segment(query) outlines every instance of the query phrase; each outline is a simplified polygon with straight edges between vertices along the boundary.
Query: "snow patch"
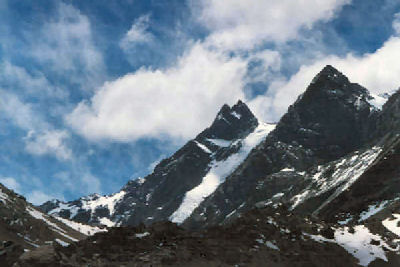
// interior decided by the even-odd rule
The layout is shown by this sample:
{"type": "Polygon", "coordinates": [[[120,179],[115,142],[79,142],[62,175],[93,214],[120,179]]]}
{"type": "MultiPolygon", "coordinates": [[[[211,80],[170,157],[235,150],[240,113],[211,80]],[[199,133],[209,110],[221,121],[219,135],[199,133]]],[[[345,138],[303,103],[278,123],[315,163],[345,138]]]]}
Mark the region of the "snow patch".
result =
{"type": "Polygon", "coordinates": [[[116,204],[125,196],[126,192],[125,191],[121,191],[119,192],[109,196],[100,196],[99,198],[91,200],[85,201],[83,201],[82,209],[91,210],[92,214],[98,207],[106,207],[109,211],[111,216],[114,212],[114,209],[116,204]]]}
{"type": "Polygon", "coordinates": [[[26,209],[29,214],[36,219],[44,221],[47,224],[52,228],[56,229],[58,231],[65,233],[66,231],[61,228],[56,224],[52,222],[46,218],[45,217],[46,215],[39,211],[28,206],[26,209]]]}
{"type": "Polygon", "coordinates": [[[217,120],[223,120],[228,124],[232,124],[221,114],[220,113],[217,117],[217,120]]]}
{"type": "Polygon", "coordinates": [[[233,111],[233,112],[230,113],[235,117],[240,120],[241,118],[241,114],[236,113],[238,112],[233,111]]]}
{"type": "Polygon", "coordinates": [[[373,205],[369,205],[368,210],[366,211],[361,212],[359,222],[361,222],[365,220],[374,215],[383,209],[388,202],[386,199],[385,201],[383,201],[379,204],[373,205]]]}
{"type": "Polygon", "coordinates": [[[274,198],[280,198],[285,194],[281,192],[279,193],[278,193],[271,197],[274,198]]]}
{"type": "Polygon", "coordinates": [[[116,223],[105,217],[101,217],[103,218],[99,218],[99,220],[100,224],[104,225],[108,227],[113,227],[117,224],[116,223]]]}
{"type": "Polygon", "coordinates": [[[138,184],[142,184],[147,180],[145,178],[140,177],[136,179],[136,181],[138,184]]]}
{"type": "Polygon", "coordinates": [[[194,141],[197,145],[199,147],[205,152],[209,154],[210,154],[213,152],[211,151],[204,145],[197,141],[194,141]]]}
{"type": "Polygon", "coordinates": [[[198,207],[203,200],[214,192],[220,184],[224,182],[226,177],[232,173],[243,161],[247,156],[251,150],[265,138],[269,132],[275,128],[275,125],[260,123],[257,128],[242,141],[242,145],[240,149],[237,153],[233,154],[223,161],[217,161],[215,160],[210,163],[211,167],[208,173],[204,176],[202,181],[199,185],[187,192],[180,206],[169,218],[173,223],[181,223],[191,215],[194,210],[198,207]]]}
{"type": "Polygon", "coordinates": [[[390,231],[399,236],[400,236],[400,214],[392,214],[394,218],[394,219],[387,218],[386,220],[382,221],[382,224],[390,231]]]}
{"type": "Polygon", "coordinates": [[[347,227],[336,229],[334,235],[334,240],[327,239],[319,235],[309,235],[312,239],[318,242],[327,242],[336,243],[344,248],[348,252],[358,259],[361,266],[367,266],[373,261],[378,258],[379,258],[387,262],[387,258],[384,250],[389,250],[393,251],[398,249],[391,248],[379,235],[372,234],[366,226],[362,225],[354,226],[354,233],[351,233],[349,228],[347,227]],[[379,241],[377,245],[370,244],[372,240],[379,241]]]}
{"type": "Polygon", "coordinates": [[[291,172],[295,171],[294,168],[284,168],[279,171],[280,172],[291,172]]]}
{"type": "Polygon", "coordinates": [[[65,237],[70,240],[75,242],[78,241],[78,240],[74,238],[67,235],[65,230],[61,228],[56,224],[47,219],[45,214],[33,208],[28,206],[27,208],[26,206],[26,210],[33,218],[44,221],[46,224],[50,226],[49,228],[53,231],[65,237]]]}
{"type": "Polygon", "coordinates": [[[87,225],[73,221],[68,220],[64,218],[55,216],[54,218],[60,221],[68,226],[73,229],[85,235],[92,235],[99,232],[103,232],[107,231],[106,229],[102,229],[98,227],[92,226],[87,225]]]}
{"type": "Polygon", "coordinates": [[[134,235],[138,238],[142,238],[150,235],[150,233],[149,232],[146,232],[142,233],[138,233],[134,235]]]}
{"type": "MultiPolygon", "coordinates": [[[[339,229],[335,231],[335,241],[355,257],[359,260],[359,264],[363,266],[368,266],[369,263],[373,261],[377,258],[387,261],[385,253],[382,246],[371,245],[371,240],[379,240],[383,244],[384,244],[380,236],[370,233],[369,229],[362,225],[358,225],[354,227],[354,233],[350,233],[348,228],[346,227],[343,229],[339,229]]],[[[388,245],[385,246],[389,247],[388,245]]]]}
{"type": "Polygon", "coordinates": [[[293,204],[291,208],[292,209],[293,209],[297,206],[302,202],[303,202],[307,195],[308,195],[309,191],[310,190],[306,190],[300,194],[297,195],[292,198],[293,204]]]}
{"type": "Polygon", "coordinates": [[[69,243],[68,243],[64,241],[59,239],[55,239],[56,242],[62,246],[66,247],[69,246],[69,243]]]}
{"type": "Polygon", "coordinates": [[[2,191],[0,188],[0,201],[4,204],[6,204],[6,200],[7,201],[9,200],[8,195],[3,192],[2,191]]]}
{"type": "Polygon", "coordinates": [[[229,147],[231,145],[231,141],[222,139],[205,139],[215,145],[219,146],[220,147],[229,147]]]}
{"type": "MultiPolygon", "coordinates": [[[[114,215],[115,206],[118,202],[122,200],[126,193],[123,189],[119,192],[108,196],[101,196],[96,194],[86,197],[80,199],[82,206],[75,205],[70,203],[65,203],[59,202],[58,207],[48,212],[48,214],[55,216],[60,217],[59,215],[61,211],[66,210],[70,211],[69,219],[73,219],[78,213],[81,209],[89,211],[92,215],[97,208],[103,207],[109,210],[110,216],[114,215]]],[[[139,184],[145,181],[143,178],[138,178],[137,180],[139,184]]],[[[103,225],[111,227],[109,223],[103,225]]],[[[114,222],[112,226],[116,225],[114,222]]],[[[98,219],[101,221],[101,218],[98,219]]]]}
{"type": "Polygon", "coordinates": [[[352,222],[353,217],[351,216],[348,217],[348,218],[338,221],[337,223],[341,225],[345,225],[349,223],[351,220],[352,222]]]}

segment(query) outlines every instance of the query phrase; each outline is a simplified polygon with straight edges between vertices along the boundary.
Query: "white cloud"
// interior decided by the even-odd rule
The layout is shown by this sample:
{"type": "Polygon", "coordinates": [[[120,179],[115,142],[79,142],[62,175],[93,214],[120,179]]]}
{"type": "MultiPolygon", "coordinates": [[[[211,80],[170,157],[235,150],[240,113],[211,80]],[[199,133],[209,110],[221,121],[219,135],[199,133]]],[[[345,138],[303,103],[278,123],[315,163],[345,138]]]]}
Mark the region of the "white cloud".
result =
{"type": "Polygon", "coordinates": [[[400,35],[400,13],[396,13],[394,16],[394,20],[393,21],[392,26],[394,30],[397,35],[400,35]]]}
{"type": "Polygon", "coordinates": [[[58,196],[50,195],[38,190],[35,190],[26,195],[28,201],[33,204],[35,205],[39,205],[49,200],[56,199],[58,199],[63,200],[62,196],[58,196]]]}
{"type": "Polygon", "coordinates": [[[68,132],[64,130],[47,130],[38,134],[31,130],[25,138],[26,146],[26,150],[30,153],[36,155],[50,155],[54,154],[59,160],[68,160],[72,158],[72,152],[67,146],[65,142],[70,137],[68,132]]]}
{"type": "Polygon", "coordinates": [[[54,154],[58,159],[63,160],[71,159],[72,155],[71,151],[67,146],[66,141],[69,137],[68,131],[62,130],[56,130],[41,117],[32,107],[29,103],[23,103],[16,95],[0,90],[0,109],[1,113],[0,116],[4,116],[12,120],[15,125],[27,132],[27,136],[24,138],[26,151],[32,154],[37,155],[54,154]]]}
{"type": "Polygon", "coordinates": [[[41,72],[37,72],[33,74],[28,73],[24,68],[14,65],[7,61],[3,61],[5,62],[0,63],[0,86],[9,88],[13,90],[20,89],[24,91],[24,95],[34,96],[36,97],[41,96],[59,98],[64,98],[68,96],[68,92],[58,87],[51,85],[45,76],[41,72]]]}
{"type": "Polygon", "coordinates": [[[211,35],[207,38],[207,42],[222,49],[251,49],[265,41],[270,42],[284,42],[296,38],[300,29],[305,28],[311,28],[314,22],[330,20],[338,9],[352,0],[307,0],[303,1],[281,0],[232,0],[228,1],[212,0],[202,0],[200,6],[197,5],[193,7],[194,13],[198,15],[202,23],[211,30],[211,35]]]}
{"type": "Polygon", "coordinates": [[[287,109],[287,107],[295,101],[299,94],[303,92],[310,83],[313,77],[326,65],[332,65],[342,72],[353,82],[359,83],[371,91],[378,94],[395,90],[399,88],[400,84],[400,63],[397,58],[400,58],[400,37],[392,37],[384,43],[383,46],[373,53],[369,53],[359,56],[349,53],[344,57],[340,57],[332,55],[326,55],[316,60],[312,64],[302,66],[298,72],[287,80],[277,80],[273,81],[266,95],[258,97],[251,102],[251,107],[259,117],[267,121],[275,121],[280,118],[287,109]]]}
{"type": "MultiPolygon", "coordinates": [[[[266,42],[284,42],[298,37],[301,28],[311,28],[316,21],[326,21],[332,18],[337,10],[351,0],[318,0],[296,1],[283,0],[263,1],[259,0],[243,1],[238,0],[226,1],[202,0],[199,10],[193,5],[194,15],[200,15],[200,21],[210,29],[210,35],[202,42],[190,43],[186,52],[173,66],[166,69],[142,69],[113,81],[105,83],[90,100],[81,102],[66,119],[73,129],[88,139],[94,140],[107,139],[121,141],[132,141],[142,138],[155,137],[192,138],[209,124],[222,104],[234,104],[238,99],[245,99],[244,86],[250,82],[261,82],[275,77],[270,73],[279,72],[282,58],[279,52],[271,50],[256,51],[251,49],[266,42]],[[249,73],[249,63],[256,62],[261,63],[249,73]]],[[[143,42],[152,38],[147,33],[149,18],[145,16],[138,19],[121,42],[128,40],[143,42]]],[[[267,97],[272,105],[275,101],[272,95],[257,99],[254,103],[265,103],[267,97]]],[[[272,111],[280,115],[280,111],[272,111]]],[[[278,84],[277,80],[272,84],[278,84]]],[[[286,107],[285,101],[282,105],[286,107]]]]}
{"type": "Polygon", "coordinates": [[[20,192],[20,184],[14,178],[10,177],[0,177],[0,183],[1,183],[6,187],[15,191],[16,192],[20,192]]]}
{"type": "Polygon", "coordinates": [[[89,87],[97,84],[103,80],[105,75],[103,58],[101,53],[98,51],[93,42],[91,27],[89,19],[78,10],[71,5],[60,2],[56,16],[43,25],[39,36],[31,36],[33,41],[31,55],[55,72],[61,75],[67,76],[69,80],[89,87]]]}
{"type": "Polygon", "coordinates": [[[70,125],[81,134],[90,139],[100,139],[105,138],[122,141],[135,140],[139,138],[167,136],[178,138],[191,138],[210,123],[220,107],[226,102],[232,104],[244,96],[242,91],[243,81],[247,66],[245,61],[239,58],[233,58],[217,51],[209,50],[201,44],[197,43],[179,59],[176,66],[163,70],[140,69],[136,72],[107,83],[97,91],[90,102],[81,102],[67,118],[70,125]]]}
{"type": "Polygon", "coordinates": [[[139,43],[148,43],[153,41],[154,37],[150,32],[148,32],[150,16],[148,13],[147,15],[143,15],[136,19],[132,25],[130,29],[121,40],[120,43],[121,48],[125,50],[129,50],[130,47],[135,45],[139,43]]]}
{"type": "Polygon", "coordinates": [[[47,128],[50,126],[38,117],[40,116],[35,116],[34,111],[31,105],[23,102],[14,94],[5,91],[0,89],[0,111],[2,112],[0,115],[5,116],[12,119],[13,123],[17,126],[25,130],[32,130],[36,128],[47,128]]]}
{"type": "Polygon", "coordinates": [[[249,72],[246,78],[246,82],[264,82],[271,78],[271,72],[278,72],[281,67],[281,63],[282,59],[280,54],[278,51],[268,50],[262,50],[262,51],[251,53],[247,60],[250,64],[256,62],[257,66],[252,68],[251,72],[249,72]]]}

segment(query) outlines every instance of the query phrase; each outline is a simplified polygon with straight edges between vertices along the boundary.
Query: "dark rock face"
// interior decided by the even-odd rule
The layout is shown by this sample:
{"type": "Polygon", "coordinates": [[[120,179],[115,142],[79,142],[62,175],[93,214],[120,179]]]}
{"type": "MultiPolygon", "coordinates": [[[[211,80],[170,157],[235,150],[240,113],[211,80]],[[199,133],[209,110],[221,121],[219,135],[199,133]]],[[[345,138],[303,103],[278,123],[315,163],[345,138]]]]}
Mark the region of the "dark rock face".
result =
{"type": "Polygon", "coordinates": [[[383,107],[382,111],[379,115],[376,130],[375,137],[379,137],[396,132],[396,133],[400,131],[400,91],[397,91],[390,97],[383,107]]]}
{"type": "MultiPolygon", "coordinates": [[[[341,73],[330,66],[326,66],[313,80],[307,89],[289,109],[266,139],[252,151],[240,167],[226,179],[225,183],[220,186],[218,190],[203,202],[186,224],[189,227],[199,227],[216,224],[225,220],[227,215],[244,203],[248,208],[252,207],[247,201],[249,197],[256,201],[261,201],[281,192],[279,187],[275,186],[276,175],[281,169],[290,168],[300,172],[305,171],[312,167],[343,157],[350,152],[360,148],[369,140],[370,130],[376,122],[378,113],[368,101],[371,97],[366,89],[357,84],[353,84],[341,73]],[[269,194],[262,194],[264,199],[255,199],[256,191],[265,192],[261,190],[255,190],[260,183],[269,194]]],[[[306,184],[302,175],[292,175],[293,179],[283,187],[287,189],[291,188],[291,192],[286,192],[286,197],[294,196],[296,192],[306,184]],[[297,183],[300,187],[296,188],[297,183]]]]}
{"type": "Polygon", "coordinates": [[[222,140],[229,144],[234,141],[243,139],[257,127],[258,122],[250,110],[241,100],[233,106],[224,105],[219,112],[211,126],[198,135],[195,139],[191,140],[170,157],[161,161],[154,169],[153,173],[143,179],[129,182],[122,190],[125,194],[115,203],[113,212],[107,210],[99,204],[100,209],[95,212],[84,207],[86,203],[96,203],[96,197],[83,198],[79,200],[67,203],[61,203],[56,201],[44,203],[41,207],[42,210],[51,214],[56,209],[59,216],[85,223],[98,224],[101,218],[106,218],[120,224],[127,225],[136,225],[142,222],[148,224],[154,221],[165,220],[177,209],[182,202],[185,193],[200,184],[203,178],[208,171],[213,160],[221,161],[240,150],[241,143],[222,146],[216,144],[211,140],[222,140]],[[73,209],[78,211],[75,213],[69,212],[73,209]],[[65,207],[58,211],[59,206],[65,207]]]}
{"type": "Polygon", "coordinates": [[[333,160],[343,156],[352,151],[362,146],[368,138],[370,132],[370,128],[375,124],[376,114],[368,101],[371,98],[368,91],[360,85],[352,83],[341,73],[331,66],[326,66],[314,79],[303,95],[293,105],[289,107],[288,112],[282,117],[275,130],[274,134],[279,141],[286,143],[290,143],[295,142],[304,147],[312,150],[315,156],[324,160],[333,160]]]}
{"type": "Polygon", "coordinates": [[[206,129],[195,138],[197,139],[211,138],[229,140],[233,140],[244,137],[258,125],[258,121],[257,120],[246,104],[239,100],[231,109],[228,105],[224,105],[218,113],[216,118],[210,127],[206,129]]]}

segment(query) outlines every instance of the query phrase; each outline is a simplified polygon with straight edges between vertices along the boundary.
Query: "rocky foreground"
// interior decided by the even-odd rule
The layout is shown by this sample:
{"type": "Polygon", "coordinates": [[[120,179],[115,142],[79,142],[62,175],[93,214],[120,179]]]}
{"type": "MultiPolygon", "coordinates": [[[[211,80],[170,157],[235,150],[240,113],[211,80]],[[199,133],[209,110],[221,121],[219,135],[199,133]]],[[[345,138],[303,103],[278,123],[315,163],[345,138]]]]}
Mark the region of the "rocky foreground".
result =
{"type": "Polygon", "coordinates": [[[326,224],[306,217],[302,218],[288,211],[286,207],[280,206],[275,209],[271,207],[251,210],[231,224],[197,231],[188,231],[170,222],[159,222],[149,226],[111,228],[108,233],[98,233],[86,239],[65,247],[59,245],[42,247],[37,250],[24,254],[14,266],[172,266],[333,266],[359,266],[359,264],[373,266],[400,266],[400,255],[396,254],[398,244],[392,243],[371,233],[359,235],[359,226],[341,228],[338,224],[326,224]],[[340,244],[340,235],[360,242],[359,251],[354,247],[350,248],[340,244]],[[368,254],[363,256],[362,263],[357,257],[361,254],[368,254]]]}

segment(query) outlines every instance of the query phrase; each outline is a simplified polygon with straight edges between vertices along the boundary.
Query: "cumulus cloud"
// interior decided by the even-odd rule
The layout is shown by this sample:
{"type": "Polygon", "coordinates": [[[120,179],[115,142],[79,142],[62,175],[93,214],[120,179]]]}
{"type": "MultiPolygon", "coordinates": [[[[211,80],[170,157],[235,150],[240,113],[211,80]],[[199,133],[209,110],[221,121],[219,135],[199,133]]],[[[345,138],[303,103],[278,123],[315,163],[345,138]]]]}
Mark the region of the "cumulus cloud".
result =
{"type": "Polygon", "coordinates": [[[150,17],[149,13],[148,15],[143,15],[136,19],[129,30],[121,40],[120,43],[121,48],[125,50],[128,50],[133,46],[139,43],[139,44],[148,43],[153,41],[154,37],[152,33],[148,32],[150,17]]]}
{"type": "Polygon", "coordinates": [[[190,50],[179,59],[177,65],[164,70],[141,69],[136,72],[107,83],[99,89],[89,102],[81,102],[72,113],[67,116],[68,123],[81,134],[90,139],[99,139],[106,138],[114,140],[125,141],[135,140],[139,138],[167,136],[179,138],[191,138],[210,123],[218,110],[225,103],[232,104],[239,99],[245,97],[242,91],[243,85],[243,80],[246,70],[246,62],[239,58],[231,57],[222,53],[208,49],[198,42],[190,50]]]}
{"type": "Polygon", "coordinates": [[[232,50],[239,49],[251,49],[265,42],[284,42],[296,38],[299,31],[303,28],[310,29],[315,21],[328,21],[333,17],[336,11],[346,4],[350,3],[352,0],[309,0],[303,1],[281,0],[273,0],[269,1],[261,0],[250,0],[246,1],[240,0],[223,1],[215,0],[202,0],[200,6],[196,5],[193,9],[195,13],[199,16],[200,22],[204,24],[211,32],[210,36],[207,38],[207,42],[222,49],[232,50]]]}
{"type": "MultiPolygon", "coordinates": [[[[295,38],[303,27],[310,28],[315,21],[331,19],[336,11],[350,0],[312,0],[296,2],[283,0],[265,1],[256,0],[246,1],[235,0],[227,2],[223,1],[203,0],[199,6],[193,6],[194,15],[200,15],[200,20],[210,31],[210,35],[200,42],[189,42],[186,53],[173,65],[165,69],[142,69],[105,84],[97,91],[91,99],[80,103],[71,114],[66,116],[66,121],[77,132],[91,140],[107,139],[121,141],[132,141],[142,138],[157,138],[168,137],[189,139],[209,125],[219,108],[225,103],[231,104],[246,97],[244,88],[247,83],[256,83],[271,78],[270,73],[278,71],[281,63],[280,53],[272,50],[256,51],[250,49],[264,42],[282,42],[295,38]],[[232,54],[231,50],[242,49],[240,52],[232,54]]],[[[148,32],[149,16],[145,15],[137,19],[120,43],[122,48],[131,43],[149,42],[154,37],[148,32]]]]}
{"type": "Polygon", "coordinates": [[[6,187],[15,191],[16,192],[20,192],[20,185],[15,178],[9,177],[0,177],[0,183],[1,183],[6,187]]]}

